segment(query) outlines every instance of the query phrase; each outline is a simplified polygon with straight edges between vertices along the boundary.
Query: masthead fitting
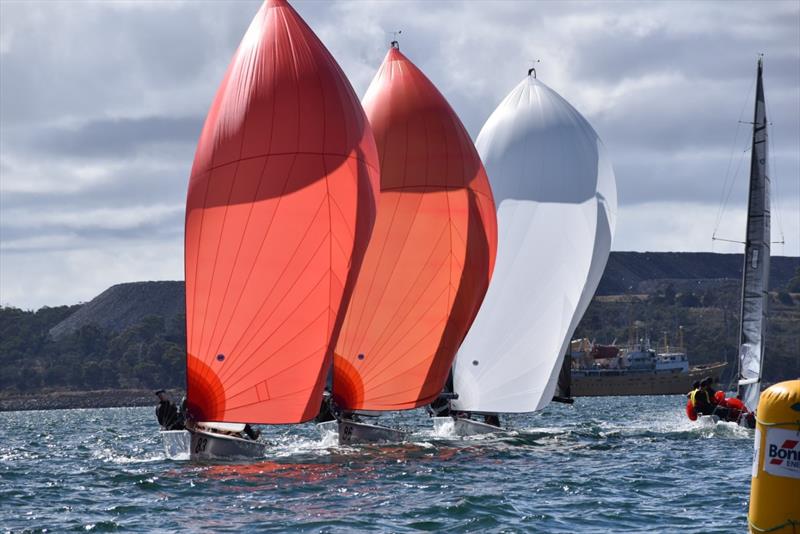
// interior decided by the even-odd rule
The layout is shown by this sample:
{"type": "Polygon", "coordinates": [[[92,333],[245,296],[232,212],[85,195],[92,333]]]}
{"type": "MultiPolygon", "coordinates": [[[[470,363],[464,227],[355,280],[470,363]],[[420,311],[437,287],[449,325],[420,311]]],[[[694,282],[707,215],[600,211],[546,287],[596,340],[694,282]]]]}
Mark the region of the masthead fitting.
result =
{"type": "Polygon", "coordinates": [[[402,35],[402,30],[399,30],[391,32],[393,36],[393,40],[389,43],[391,48],[399,50],[399,44],[398,37],[401,33],[402,35]]]}
{"type": "MultiPolygon", "coordinates": [[[[534,66],[531,66],[528,70],[528,76],[532,75],[534,79],[538,77],[537,76],[536,70],[534,66]]],[[[541,60],[537,59],[535,60],[531,60],[531,61],[535,66],[535,64],[541,62],[539,61],[541,60]]]]}

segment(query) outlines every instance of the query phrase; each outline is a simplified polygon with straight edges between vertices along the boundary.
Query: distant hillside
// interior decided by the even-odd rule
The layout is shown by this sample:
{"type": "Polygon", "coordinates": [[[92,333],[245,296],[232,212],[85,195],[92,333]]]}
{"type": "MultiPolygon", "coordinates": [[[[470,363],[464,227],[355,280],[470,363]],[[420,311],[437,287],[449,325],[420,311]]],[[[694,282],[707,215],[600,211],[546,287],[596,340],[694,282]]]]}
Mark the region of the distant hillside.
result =
{"type": "Polygon", "coordinates": [[[60,339],[79,330],[83,326],[91,324],[113,332],[120,332],[137,323],[145,316],[152,315],[169,318],[184,313],[184,282],[168,281],[153,281],[120,284],[112,286],[90,301],[82,305],[71,315],[50,329],[49,333],[55,339],[60,339]]]}
{"type": "MultiPolygon", "coordinates": [[[[701,291],[708,287],[718,288],[740,280],[743,255],[703,253],[664,253],[612,252],[596,294],[601,296],[621,294],[652,294],[670,285],[677,291],[701,291]]],[[[184,313],[184,284],[180,281],[121,283],[111,287],[89,302],[84,304],[74,313],[51,329],[50,333],[56,340],[79,330],[83,325],[93,324],[114,332],[120,332],[140,321],[144,316],[153,315],[168,318],[184,313]]],[[[777,291],[785,286],[800,266],[800,257],[772,257],[771,262],[770,288],[777,291]]]]}
{"type": "MultiPolygon", "coordinates": [[[[28,311],[0,306],[0,380],[0,398],[69,390],[131,390],[161,387],[182,388],[185,381],[185,324],[183,282],[143,282],[114,285],[86,304],[28,311]]],[[[632,324],[639,320],[655,342],[667,334],[674,343],[678,329],[682,326],[691,363],[726,360],[733,364],[737,346],[741,256],[703,253],[646,253],[614,252],[611,256],[598,292],[577,329],[575,337],[586,337],[603,342],[626,341],[632,324]]],[[[800,258],[772,257],[770,301],[765,376],[768,381],[800,376],[800,258]]]]}
{"type": "MultiPolygon", "coordinates": [[[[682,252],[612,252],[597,291],[596,295],[606,295],[638,293],[646,294],[672,283],[678,290],[694,286],[702,288],[722,285],[727,280],[740,280],[743,258],[741,254],[691,253],[682,252]]],[[[769,287],[773,292],[784,288],[800,266],[800,257],[775,256],[771,258],[769,287]]]]}

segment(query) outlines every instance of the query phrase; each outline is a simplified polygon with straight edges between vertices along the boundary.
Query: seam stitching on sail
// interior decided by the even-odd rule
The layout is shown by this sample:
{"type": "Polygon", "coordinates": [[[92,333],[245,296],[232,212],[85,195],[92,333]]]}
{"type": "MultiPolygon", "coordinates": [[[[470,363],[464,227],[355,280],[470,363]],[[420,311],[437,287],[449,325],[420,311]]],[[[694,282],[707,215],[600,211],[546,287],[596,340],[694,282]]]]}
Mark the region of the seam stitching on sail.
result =
{"type": "MultiPolygon", "coordinates": [[[[215,352],[219,352],[220,347],[225,335],[228,331],[246,290],[265,241],[280,206],[281,197],[279,197],[268,223],[260,245],[253,262],[243,283],[240,291],[222,335],[216,347],[215,352]]],[[[249,226],[250,220],[259,192],[266,182],[264,174],[270,162],[270,157],[268,154],[264,159],[264,163],[259,178],[259,183],[255,190],[253,200],[245,226],[240,244],[244,242],[244,236],[249,226]]],[[[268,148],[272,144],[275,127],[274,119],[275,107],[275,98],[271,99],[272,112],[270,116],[272,120],[269,131],[269,136],[267,142],[268,148]]],[[[277,62],[277,52],[274,48],[272,51],[273,56],[271,61],[272,71],[272,75],[270,78],[272,85],[272,92],[274,95],[275,89],[275,74],[277,62]]],[[[291,173],[287,173],[282,190],[281,198],[285,190],[291,173]]],[[[234,267],[238,263],[239,251],[237,251],[237,255],[234,263],[234,267]]],[[[290,171],[294,165],[290,164],[290,171]]]]}
{"type": "MultiPolygon", "coordinates": [[[[447,260],[446,254],[445,257],[433,271],[434,273],[425,288],[421,290],[416,298],[413,302],[406,304],[407,299],[414,293],[408,292],[398,306],[398,310],[407,306],[407,312],[398,320],[396,316],[393,317],[396,327],[390,331],[383,330],[376,340],[375,338],[372,346],[368,347],[367,351],[372,353],[383,351],[384,347],[400,329],[400,325],[402,325],[412,313],[416,305],[421,299],[427,295],[427,291],[437,279],[437,274],[441,272],[443,266],[447,260]]],[[[446,232],[446,227],[445,225],[431,248],[431,252],[422,264],[423,268],[418,269],[417,274],[411,285],[413,287],[419,281],[423,274],[429,272],[425,268],[430,264],[431,260],[438,251],[438,246],[446,232]]],[[[375,364],[370,365],[368,364],[363,367],[363,374],[371,373],[375,364]]],[[[409,325],[407,332],[413,330],[419,323],[419,321],[409,325]]],[[[400,250],[405,250],[405,242],[404,247],[400,250]]]]}

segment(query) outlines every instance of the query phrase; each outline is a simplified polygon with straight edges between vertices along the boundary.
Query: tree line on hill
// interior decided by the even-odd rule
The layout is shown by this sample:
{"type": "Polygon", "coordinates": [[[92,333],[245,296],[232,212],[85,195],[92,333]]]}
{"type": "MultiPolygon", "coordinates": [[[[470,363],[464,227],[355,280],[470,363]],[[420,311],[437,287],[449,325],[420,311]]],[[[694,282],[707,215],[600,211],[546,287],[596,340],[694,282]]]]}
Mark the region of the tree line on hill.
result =
{"type": "MultiPolygon", "coordinates": [[[[169,316],[147,315],[119,332],[92,323],[84,324],[70,333],[54,337],[49,331],[81,307],[74,305],[27,311],[11,307],[0,307],[0,391],[3,395],[49,391],[130,388],[182,388],[185,383],[185,317],[182,313],[169,316]]],[[[686,346],[692,364],[729,361],[729,372],[735,372],[735,359],[738,343],[739,283],[731,282],[699,291],[678,291],[670,284],[649,295],[598,296],[593,300],[575,333],[575,337],[585,337],[603,343],[626,343],[632,335],[631,325],[643,325],[637,335],[649,335],[654,344],[661,344],[665,333],[673,346],[677,344],[677,331],[682,327],[686,346]]],[[[765,380],[773,380],[800,376],[800,268],[786,286],[771,295],[767,340],[765,380]]]]}
{"type": "Polygon", "coordinates": [[[84,325],[74,332],[57,340],[49,335],[49,330],[77,309],[77,306],[44,307],[36,311],[25,311],[8,307],[0,308],[0,363],[4,370],[0,375],[0,390],[4,393],[29,393],[47,390],[131,389],[136,388],[185,387],[185,319],[182,314],[166,318],[154,315],[145,316],[136,324],[120,332],[101,328],[94,324],[84,325]]]}

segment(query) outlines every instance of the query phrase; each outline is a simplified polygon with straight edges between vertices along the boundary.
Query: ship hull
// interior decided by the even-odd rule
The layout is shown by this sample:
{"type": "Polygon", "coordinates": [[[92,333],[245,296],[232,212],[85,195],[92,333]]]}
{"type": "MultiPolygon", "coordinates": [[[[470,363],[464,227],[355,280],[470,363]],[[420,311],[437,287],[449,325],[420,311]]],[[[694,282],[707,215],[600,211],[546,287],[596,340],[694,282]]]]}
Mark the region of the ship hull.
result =
{"type": "Polygon", "coordinates": [[[691,367],[688,373],[672,372],[606,372],[588,373],[580,375],[573,374],[571,380],[571,395],[575,397],[592,396],[622,396],[682,394],[689,391],[693,382],[709,376],[718,384],[722,370],[726,367],[727,363],[715,363],[707,365],[691,367]]]}

